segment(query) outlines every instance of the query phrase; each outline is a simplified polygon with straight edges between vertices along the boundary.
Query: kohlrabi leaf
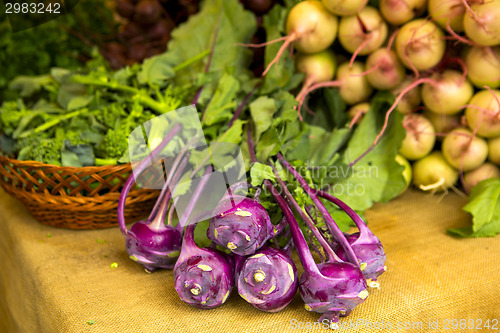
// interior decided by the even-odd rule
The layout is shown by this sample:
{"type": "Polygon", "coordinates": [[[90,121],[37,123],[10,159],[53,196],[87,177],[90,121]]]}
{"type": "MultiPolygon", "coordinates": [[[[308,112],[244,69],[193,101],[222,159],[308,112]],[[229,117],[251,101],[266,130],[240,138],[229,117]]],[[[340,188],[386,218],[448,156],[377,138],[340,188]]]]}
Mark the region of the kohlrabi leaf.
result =
{"type": "MultiPolygon", "coordinates": [[[[251,12],[245,10],[239,0],[207,0],[202,2],[202,6],[199,12],[189,18],[187,22],[182,24],[172,31],[171,38],[167,48],[167,54],[175,60],[172,65],[176,66],[212,48],[213,37],[217,36],[210,66],[210,72],[219,72],[228,71],[237,77],[242,73],[247,72],[251,61],[252,51],[246,47],[236,44],[241,43],[249,43],[256,30],[256,18],[251,12]]],[[[202,61],[198,61],[177,71],[174,79],[177,83],[190,84],[196,81],[199,73],[203,73],[209,57],[205,57],[202,61]]]]}
{"type": "Polygon", "coordinates": [[[269,129],[273,121],[273,116],[277,109],[274,99],[265,96],[261,96],[254,101],[250,104],[250,113],[253,121],[255,125],[255,137],[257,142],[260,138],[262,133],[263,133],[269,129]]]}
{"type": "Polygon", "coordinates": [[[275,181],[275,176],[273,170],[271,166],[257,162],[252,165],[252,166],[250,170],[251,184],[253,186],[260,186],[266,179],[275,181]]]}
{"type": "Polygon", "coordinates": [[[472,226],[461,228],[448,229],[448,232],[454,235],[465,237],[491,237],[500,233],[500,178],[492,178],[481,182],[473,188],[470,195],[468,204],[466,204],[462,209],[472,215],[472,226]]]}
{"type": "Polygon", "coordinates": [[[231,75],[226,74],[220,79],[214,95],[210,101],[204,113],[202,120],[203,124],[210,125],[219,122],[231,119],[236,103],[235,99],[239,89],[239,82],[231,75]]]}
{"type": "Polygon", "coordinates": [[[202,221],[197,224],[194,233],[194,239],[196,243],[199,247],[207,247],[211,244],[211,240],[207,238],[207,232],[209,225],[209,220],[204,220],[206,221],[202,221]]]}
{"type": "Polygon", "coordinates": [[[275,128],[271,128],[271,129],[264,133],[261,138],[255,149],[256,149],[256,156],[259,161],[267,161],[268,158],[275,155],[279,152],[281,147],[277,131],[275,128]]]}
{"type": "Polygon", "coordinates": [[[405,135],[405,131],[402,125],[402,115],[396,111],[392,113],[388,126],[383,137],[372,150],[352,166],[348,166],[369,149],[372,145],[383,124],[386,111],[394,100],[392,95],[388,93],[379,93],[372,100],[369,112],[363,118],[349,142],[341,161],[332,167],[339,169],[335,174],[341,178],[331,179],[333,183],[329,192],[343,201],[353,209],[357,211],[363,211],[369,208],[376,202],[386,202],[399,194],[406,185],[402,174],[404,167],[397,163],[395,159],[405,135]]]}
{"type": "Polygon", "coordinates": [[[310,137],[311,137],[309,160],[310,165],[315,166],[330,166],[335,159],[340,149],[347,141],[350,135],[350,130],[346,128],[335,129],[330,132],[327,132],[318,127],[315,127],[315,131],[311,131],[310,137]]]}
{"type": "Polygon", "coordinates": [[[232,126],[222,133],[215,141],[221,142],[232,143],[236,144],[237,146],[242,140],[243,130],[243,126],[246,122],[242,120],[238,119],[232,124],[232,126]]]}
{"type": "Polygon", "coordinates": [[[170,53],[163,53],[144,60],[140,70],[137,75],[137,77],[139,84],[148,84],[152,86],[160,86],[165,85],[165,83],[175,75],[172,65],[175,61],[170,53]]]}

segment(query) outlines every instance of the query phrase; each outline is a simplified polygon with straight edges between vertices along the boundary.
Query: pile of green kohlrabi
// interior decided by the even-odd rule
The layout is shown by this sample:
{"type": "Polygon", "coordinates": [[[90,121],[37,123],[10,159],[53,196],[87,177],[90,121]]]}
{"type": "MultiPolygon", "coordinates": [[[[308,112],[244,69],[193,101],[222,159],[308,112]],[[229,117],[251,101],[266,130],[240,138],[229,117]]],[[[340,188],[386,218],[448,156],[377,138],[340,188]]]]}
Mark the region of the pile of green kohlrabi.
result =
{"type": "MultiPolygon", "coordinates": [[[[404,81],[405,69],[387,45],[391,45],[389,26],[376,9],[361,1],[351,14],[330,12],[322,3],[333,5],[335,1],[304,1],[294,7],[295,1],[285,1],[286,6],[275,5],[262,21],[269,43],[265,47],[265,64],[269,66],[262,78],[249,71],[253,51],[248,45],[257,28],[256,18],[236,1],[205,0],[199,13],[174,30],[166,53],[147,59],[144,63],[113,72],[97,59],[76,72],[54,67],[50,74],[34,78],[18,78],[11,84],[22,91],[23,99],[4,102],[0,111],[2,130],[2,150],[15,154],[21,159],[32,159],[55,164],[84,166],[128,161],[126,138],[132,129],[153,117],[193,103],[197,105],[206,142],[227,142],[240,146],[251,192],[242,198],[235,190],[221,200],[211,219],[183,228],[173,222],[175,194],[165,187],[148,219],[136,223],[127,231],[122,214],[126,196],[134,181],[131,176],[122,193],[118,215],[130,257],[151,271],[157,268],[174,268],[175,286],[181,300],[201,308],[212,308],[225,302],[233,287],[252,305],[264,311],[275,312],[285,307],[299,288],[307,310],[321,313],[323,319],[336,321],[366,299],[368,286],[377,286],[377,277],[385,271],[385,254],[378,238],[368,229],[359,214],[378,202],[386,202],[402,193],[408,185],[397,157],[409,126],[401,112],[390,112],[395,107],[402,111],[404,93],[420,83],[436,84],[427,70],[441,70],[440,58],[429,68],[415,68],[414,59],[406,64],[415,76],[404,81]],[[296,248],[305,272],[299,280],[289,250],[296,248]],[[324,35],[308,36],[323,30],[302,29],[301,25],[322,27],[321,18],[332,27],[324,35]],[[382,55],[369,70],[363,62],[377,51],[382,55]],[[398,79],[398,84],[373,85],[381,81],[376,75],[398,79]],[[364,102],[368,104],[354,108],[350,119],[347,106],[364,102]],[[300,54],[293,55],[287,48],[292,42],[300,54]],[[322,263],[316,263],[310,249],[318,253],[322,263]],[[354,34],[351,38],[341,35],[344,29],[354,34]],[[345,233],[354,225],[360,230],[355,233],[345,233]],[[337,27],[341,46],[335,43],[337,27]],[[348,47],[345,43],[350,41],[358,44],[348,47]]],[[[490,236],[500,232],[498,179],[483,181],[471,191],[473,198],[467,207],[474,216],[473,236],[490,236]]],[[[173,182],[185,176],[183,170],[200,177],[212,170],[200,167],[200,154],[184,152],[175,159],[167,177],[173,182]]],[[[147,139],[162,143],[150,154],[154,154],[188,125],[181,123],[165,137],[147,139]]],[[[408,56],[410,45],[421,43],[439,27],[434,27],[419,39],[406,41],[402,52],[408,56]]],[[[199,182],[193,189],[193,203],[199,198],[205,184],[199,182]]],[[[404,100],[408,112],[418,107],[410,97],[404,100]]],[[[146,162],[137,166],[136,173],[145,168],[146,162]]]]}

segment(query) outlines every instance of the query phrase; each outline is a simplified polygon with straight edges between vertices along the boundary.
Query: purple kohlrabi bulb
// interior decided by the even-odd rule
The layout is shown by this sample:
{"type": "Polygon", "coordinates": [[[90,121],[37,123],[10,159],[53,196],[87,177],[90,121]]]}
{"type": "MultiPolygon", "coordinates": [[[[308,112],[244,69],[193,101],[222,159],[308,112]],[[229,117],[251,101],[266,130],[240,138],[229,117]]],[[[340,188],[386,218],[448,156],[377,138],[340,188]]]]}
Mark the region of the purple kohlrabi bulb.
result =
{"type": "Polygon", "coordinates": [[[245,259],[241,265],[236,268],[236,282],[239,295],[254,307],[263,311],[270,312],[278,312],[288,305],[292,300],[298,288],[298,277],[296,268],[294,262],[285,251],[269,247],[258,251],[257,253],[245,259]]]}
{"type": "Polygon", "coordinates": [[[264,207],[257,200],[237,195],[233,195],[222,200],[215,209],[207,231],[207,237],[215,243],[224,247],[230,250],[235,254],[240,256],[251,255],[264,245],[266,241],[277,233],[277,230],[271,222],[269,215],[264,207]]]}
{"type": "Polygon", "coordinates": [[[134,224],[125,238],[126,242],[126,249],[131,259],[143,265],[147,271],[152,271],[157,268],[172,269],[179,255],[181,247],[181,233],[172,227],[163,225],[160,230],[155,230],[151,228],[152,223],[144,221],[139,221],[134,224]]]}
{"type": "Polygon", "coordinates": [[[182,301],[198,308],[209,309],[222,305],[228,298],[234,285],[234,268],[232,262],[228,260],[227,255],[219,251],[208,248],[200,248],[195,244],[193,236],[194,229],[194,225],[189,225],[186,229],[182,246],[181,253],[173,271],[175,284],[175,288],[182,301]]]}
{"type": "MultiPolygon", "coordinates": [[[[385,261],[386,263],[386,256],[382,244],[376,235],[365,230],[362,238],[358,232],[345,236],[353,249],[360,263],[360,267],[367,281],[369,287],[379,287],[377,280],[380,275],[386,271],[385,261]]],[[[345,252],[341,246],[337,246],[334,250],[341,259],[346,260],[345,252]]]]}
{"type": "Polygon", "coordinates": [[[363,302],[368,297],[367,285],[364,277],[358,266],[348,262],[325,262],[317,265],[319,269],[320,274],[311,270],[305,270],[300,279],[299,289],[302,298],[305,303],[305,309],[309,311],[314,311],[322,314],[319,320],[321,323],[325,318],[331,322],[337,322],[339,316],[347,316],[355,307],[363,302]]]}

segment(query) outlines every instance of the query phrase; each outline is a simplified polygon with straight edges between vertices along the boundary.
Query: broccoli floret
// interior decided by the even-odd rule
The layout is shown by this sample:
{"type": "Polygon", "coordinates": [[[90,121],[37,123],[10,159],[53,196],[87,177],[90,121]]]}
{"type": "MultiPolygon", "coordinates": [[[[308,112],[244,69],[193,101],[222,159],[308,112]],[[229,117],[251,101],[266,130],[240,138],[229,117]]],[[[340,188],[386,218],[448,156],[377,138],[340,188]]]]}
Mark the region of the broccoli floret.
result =
{"type": "Polygon", "coordinates": [[[5,101],[0,109],[0,119],[1,129],[4,134],[8,136],[12,136],[12,135],[22,119],[27,116],[29,111],[25,109],[24,105],[22,103],[14,101],[5,101]]]}
{"type": "Polygon", "coordinates": [[[17,147],[19,151],[17,158],[20,160],[31,161],[36,161],[46,163],[46,164],[61,165],[61,157],[62,141],[51,138],[45,137],[39,134],[34,134],[22,139],[17,142],[17,147]]]}
{"type": "Polygon", "coordinates": [[[121,127],[117,129],[110,129],[106,135],[104,141],[105,152],[108,158],[114,158],[116,159],[121,158],[126,151],[128,146],[127,138],[129,133],[121,131],[121,127]]]}
{"type": "Polygon", "coordinates": [[[113,112],[121,115],[113,117],[114,128],[108,130],[106,134],[100,149],[104,154],[103,158],[119,159],[126,153],[128,146],[128,137],[135,128],[154,117],[154,114],[148,111],[144,111],[142,105],[136,103],[131,106],[130,113],[126,114],[122,106],[112,108],[107,110],[107,112],[113,112]],[[123,118],[123,111],[127,116],[123,118]]]}

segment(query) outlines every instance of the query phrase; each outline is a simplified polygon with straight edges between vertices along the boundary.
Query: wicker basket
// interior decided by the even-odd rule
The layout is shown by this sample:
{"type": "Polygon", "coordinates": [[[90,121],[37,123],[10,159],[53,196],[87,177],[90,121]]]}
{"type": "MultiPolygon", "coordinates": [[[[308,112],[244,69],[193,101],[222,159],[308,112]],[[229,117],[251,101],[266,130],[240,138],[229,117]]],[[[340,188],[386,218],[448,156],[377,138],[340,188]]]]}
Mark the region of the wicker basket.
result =
{"type": "MultiPolygon", "coordinates": [[[[29,161],[20,161],[0,155],[0,183],[7,193],[21,201],[35,218],[42,223],[59,228],[80,229],[98,229],[117,226],[117,206],[121,188],[126,181],[131,171],[131,164],[91,167],[64,167],[29,161]]],[[[131,222],[144,217],[150,212],[159,193],[159,190],[132,189],[127,197],[125,215],[126,221],[131,222]]]]}

